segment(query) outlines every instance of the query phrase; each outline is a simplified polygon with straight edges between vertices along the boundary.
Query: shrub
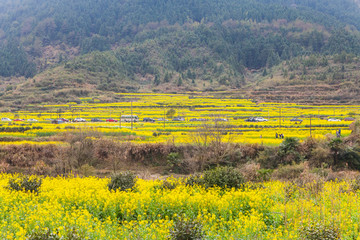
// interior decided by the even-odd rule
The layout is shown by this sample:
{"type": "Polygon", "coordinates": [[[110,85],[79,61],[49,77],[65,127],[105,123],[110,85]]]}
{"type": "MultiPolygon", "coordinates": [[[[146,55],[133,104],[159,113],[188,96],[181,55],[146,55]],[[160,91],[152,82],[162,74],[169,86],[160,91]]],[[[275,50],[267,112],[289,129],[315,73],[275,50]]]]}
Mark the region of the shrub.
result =
{"type": "Polygon", "coordinates": [[[203,186],[205,184],[204,181],[203,177],[202,177],[198,175],[190,175],[187,179],[186,177],[185,184],[186,186],[190,186],[192,187],[196,185],[201,186],[203,186]]]}
{"type": "Polygon", "coordinates": [[[87,138],[85,137],[79,141],[75,141],[75,139],[72,139],[74,140],[70,142],[70,147],[68,151],[68,155],[69,159],[71,159],[76,167],[80,168],[82,165],[87,164],[91,165],[95,164],[96,160],[94,156],[95,156],[94,147],[94,142],[91,138],[87,138]]]}
{"type": "Polygon", "coordinates": [[[302,227],[300,232],[303,237],[303,239],[310,240],[333,240],[340,239],[339,229],[334,225],[324,224],[326,223],[321,222],[317,222],[315,223],[311,223],[307,225],[302,227]]]}
{"type": "Polygon", "coordinates": [[[181,148],[177,147],[172,144],[163,144],[159,143],[157,144],[150,144],[130,145],[130,146],[127,152],[128,159],[132,161],[133,162],[137,162],[141,164],[147,165],[158,166],[163,166],[167,165],[167,156],[172,152],[181,152],[181,148]]]}
{"type": "Polygon", "coordinates": [[[280,179],[293,180],[299,177],[304,170],[305,168],[304,164],[300,164],[298,165],[293,165],[281,166],[276,170],[274,171],[273,176],[276,179],[280,179]]]}
{"type": "Polygon", "coordinates": [[[39,231],[35,232],[35,231],[30,234],[26,239],[29,240],[58,240],[62,239],[55,233],[50,231],[50,230],[47,230],[43,231],[39,231]]]}
{"type": "Polygon", "coordinates": [[[256,162],[260,163],[261,168],[267,168],[274,169],[281,165],[286,165],[296,163],[300,163],[305,157],[301,155],[300,150],[300,144],[298,138],[287,138],[280,144],[279,148],[275,148],[271,147],[265,148],[259,155],[256,162]]]}
{"type": "Polygon", "coordinates": [[[313,173],[319,176],[320,177],[326,178],[329,175],[330,169],[326,168],[314,168],[310,170],[310,173],[313,173]]]}
{"type": "Polygon", "coordinates": [[[347,147],[344,152],[342,157],[342,161],[346,163],[344,165],[351,169],[358,170],[360,170],[360,149],[356,147],[347,147]]]}
{"type": "Polygon", "coordinates": [[[0,173],[4,173],[7,172],[8,168],[9,168],[9,164],[8,163],[0,162],[0,173]]]}
{"type": "Polygon", "coordinates": [[[358,191],[359,189],[360,191],[360,178],[359,175],[356,179],[351,182],[351,187],[354,192],[358,191]]]}
{"type": "Polygon", "coordinates": [[[260,165],[261,168],[272,169],[276,168],[278,166],[279,162],[279,158],[277,154],[279,149],[271,147],[267,147],[264,149],[265,150],[260,152],[256,160],[260,165]]]}
{"type": "Polygon", "coordinates": [[[174,224],[173,228],[170,232],[170,239],[179,240],[199,240],[204,238],[204,232],[203,234],[202,226],[198,221],[194,220],[189,220],[181,218],[177,220],[176,220],[174,224]]]}
{"type": "Polygon", "coordinates": [[[312,167],[318,167],[316,168],[322,167],[323,164],[332,165],[333,165],[333,159],[329,148],[324,146],[318,146],[312,150],[310,155],[311,155],[309,159],[309,165],[312,167]]]}
{"type": "Polygon", "coordinates": [[[264,150],[264,147],[260,145],[256,144],[247,144],[245,145],[240,145],[240,150],[242,154],[242,158],[246,161],[253,160],[255,160],[257,156],[258,158],[259,153],[264,150]]]}
{"type": "Polygon", "coordinates": [[[280,164],[286,165],[284,164],[289,164],[294,163],[292,162],[299,163],[302,159],[302,157],[300,153],[299,152],[300,142],[299,144],[299,139],[291,137],[287,138],[285,138],[285,139],[280,145],[278,155],[280,159],[280,164]]]}
{"type": "Polygon", "coordinates": [[[317,139],[316,139],[310,136],[311,137],[306,138],[300,145],[299,149],[302,153],[303,154],[305,159],[310,159],[312,155],[313,150],[320,146],[320,145],[324,145],[323,142],[325,141],[317,139]]]}
{"type": "Polygon", "coordinates": [[[165,180],[162,185],[161,188],[163,189],[167,189],[171,190],[175,189],[178,185],[178,183],[167,181],[165,180]]]}
{"type": "Polygon", "coordinates": [[[241,167],[239,170],[242,174],[246,182],[247,181],[258,181],[259,175],[258,171],[260,170],[260,165],[255,163],[253,163],[249,162],[245,164],[241,166],[241,167]]]}
{"type": "Polygon", "coordinates": [[[223,188],[239,188],[243,185],[244,181],[244,178],[242,174],[231,167],[217,167],[216,169],[210,170],[204,172],[204,177],[203,175],[204,183],[206,188],[213,187],[217,186],[223,188]]]}
{"type": "Polygon", "coordinates": [[[21,191],[38,193],[42,182],[41,178],[38,177],[33,175],[32,176],[22,175],[13,175],[9,180],[7,188],[11,190],[17,191],[21,191]]]}
{"type": "Polygon", "coordinates": [[[188,174],[190,171],[189,162],[183,159],[181,159],[179,153],[175,152],[174,152],[167,154],[167,166],[169,171],[180,174],[188,174]]]}
{"type": "Polygon", "coordinates": [[[77,230],[73,228],[69,229],[67,229],[66,236],[62,237],[59,237],[59,235],[57,233],[53,232],[49,229],[42,230],[38,231],[32,231],[29,236],[27,236],[26,240],[59,240],[63,239],[76,240],[85,239],[82,237],[80,237],[77,230]]]}
{"type": "Polygon", "coordinates": [[[288,201],[295,196],[298,191],[299,190],[297,185],[292,182],[289,182],[285,185],[284,190],[284,195],[286,203],[288,201]]]}
{"type": "Polygon", "coordinates": [[[258,173],[257,178],[257,180],[261,182],[268,181],[269,181],[273,172],[273,170],[271,169],[260,169],[256,172],[258,173]]]}
{"type": "Polygon", "coordinates": [[[81,166],[78,170],[78,171],[80,175],[86,177],[93,176],[95,173],[95,169],[94,167],[87,164],[85,164],[81,166]]]}
{"type": "Polygon", "coordinates": [[[31,169],[32,174],[41,175],[50,175],[52,172],[52,168],[43,161],[41,160],[37,161],[36,160],[35,164],[31,169]]]}
{"type": "Polygon", "coordinates": [[[162,181],[162,184],[158,186],[156,186],[157,189],[161,189],[162,190],[166,189],[171,190],[175,189],[180,183],[177,179],[171,177],[169,178],[165,179],[167,180],[162,181]]]}
{"type": "Polygon", "coordinates": [[[360,120],[357,120],[350,125],[350,130],[352,130],[352,135],[359,134],[360,132],[360,120]]]}
{"type": "Polygon", "coordinates": [[[111,179],[110,183],[108,185],[109,190],[116,190],[125,191],[133,188],[136,182],[136,175],[131,172],[124,172],[112,176],[111,179]]]}
{"type": "Polygon", "coordinates": [[[329,144],[330,150],[334,160],[333,165],[334,167],[341,168],[347,167],[351,169],[353,169],[360,170],[360,149],[356,146],[347,146],[345,142],[340,138],[336,138],[331,140],[329,144]]]}
{"type": "Polygon", "coordinates": [[[180,169],[179,168],[181,161],[179,154],[180,153],[172,152],[167,155],[167,164],[169,168],[175,172],[179,172],[180,169]]]}

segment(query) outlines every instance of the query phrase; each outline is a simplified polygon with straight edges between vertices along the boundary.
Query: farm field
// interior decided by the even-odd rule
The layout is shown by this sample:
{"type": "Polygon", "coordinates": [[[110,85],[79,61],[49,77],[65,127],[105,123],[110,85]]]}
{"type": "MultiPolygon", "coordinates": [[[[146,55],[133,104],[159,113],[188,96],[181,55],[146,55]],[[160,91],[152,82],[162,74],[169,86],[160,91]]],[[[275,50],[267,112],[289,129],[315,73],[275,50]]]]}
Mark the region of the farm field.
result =
{"type": "Polygon", "coordinates": [[[327,134],[335,134],[340,128],[342,136],[346,136],[350,134],[349,126],[352,121],[343,121],[348,116],[356,117],[359,113],[359,106],[314,106],[278,103],[255,103],[250,100],[225,98],[219,98],[211,95],[205,96],[197,94],[118,94],[119,101],[115,103],[97,103],[95,99],[82,99],[82,103],[71,103],[64,105],[52,105],[28,106],[28,111],[8,112],[2,112],[0,118],[20,119],[24,121],[1,121],[0,126],[0,135],[3,139],[1,144],[20,144],[25,143],[48,144],[64,144],[58,141],[52,141],[46,138],[69,131],[93,131],[101,133],[106,136],[119,137],[124,140],[140,143],[171,142],[177,144],[199,142],[203,137],[203,132],[209,131],[221,133],[223,141],[229,141],[237,143],[255,143],[267,145],[278,145],[283,140],[275,137],[277,133],[282,134],[286,137],[296,137],[303,140],[311,135],[316,138],[322,138],[327,134]],[[117,120],[124,115],[131,115],[139,116],[139,122],[130,123],[120,122],[105,122],[111,118],[117,120]],[[68,119],[83,118],[86,122],[54,124],[50,121],[59,118],[64,118],[68,119]],[[262,117],[269,121],[263,122],[246,122],[249,117],[262,117]],[[142,122],[144,117],[153,118],[156,122],[142,122]],[[7,137],[17,137],[16,141],[6,142],[7,137]],[[175,117],[183,117],[185,121],[171,121],[175,117]],[[300,118],[302,122],[291,122],[292,118],[300,118]],[[96,117],[102,122],[90,122],[96,117]],[[334,118],[340,121],[328,121],[329,118],[334,118]],[[29,122],[28,119],[35,119],[37,122],[29,122]],[[156,120],[164,117],[166,121],[156,120]],[[169,115],[169,110],[173,110],[173,114],[169,115]],[[195,119],[202,121],[193,121],[195,119]]]}
{"type": "Polygon", "coordinates": [[[176,232],[184,231],[188,228],[194,228],[202,234],[203,239],[320,239],[310,237],[330,237],[326,239],[359,239],[359,225],[360,217],[358,184],[354,181],[328,182],[309,183],[299,186],[292,183],[275,181],[259,183],[248,183],[238,190],[233,189],[205,188],[197,185],[187,186],[180,180],[170,179],[172,188],[166,188],[162,180],[146,180],[138,179],[132,191],[109,191],[107,186],[109,178],[44,177],[38,194],[21,191],[11,191],[6,188],[12,175],[0,174],[0,197],[2,203],[0,209],[0,239],[45,239],[35,237],[45,236],[52,237],[47,239],[167,239],[176,232]]]}

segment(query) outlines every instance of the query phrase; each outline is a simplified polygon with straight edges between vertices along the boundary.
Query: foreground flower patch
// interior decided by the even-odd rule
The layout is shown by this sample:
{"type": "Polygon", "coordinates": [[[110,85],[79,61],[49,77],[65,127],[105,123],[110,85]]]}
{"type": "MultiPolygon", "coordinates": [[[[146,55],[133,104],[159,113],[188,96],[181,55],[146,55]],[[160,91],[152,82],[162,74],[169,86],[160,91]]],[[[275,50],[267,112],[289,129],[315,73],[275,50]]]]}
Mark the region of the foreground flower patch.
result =
{"type": "Polygon", "coordinates": [[[300,186],[290,183],[275,182],[257,183],[246,183],[239,189],[206,188],[197,185],[187,186],[182,180],[170,179],[171,185],[159,180],[151,181],[138,179],[132,190],[122,191],[110,191],[108,185],[110,178],[82,178],[70,177],[44,178],[38,193],[12,190],[8,188],[9,179],[14,176],[2,174],[0,178],[0,239],[35,239],[40,236],[51,236],[55,239],[171,239],[185,232],[204,239],[310,239],[314,236],[330,239],[355,239],[359,237],[358,225],[360,218],[357,190],[353,182],[330,182],[310,183],[300,186]]]}

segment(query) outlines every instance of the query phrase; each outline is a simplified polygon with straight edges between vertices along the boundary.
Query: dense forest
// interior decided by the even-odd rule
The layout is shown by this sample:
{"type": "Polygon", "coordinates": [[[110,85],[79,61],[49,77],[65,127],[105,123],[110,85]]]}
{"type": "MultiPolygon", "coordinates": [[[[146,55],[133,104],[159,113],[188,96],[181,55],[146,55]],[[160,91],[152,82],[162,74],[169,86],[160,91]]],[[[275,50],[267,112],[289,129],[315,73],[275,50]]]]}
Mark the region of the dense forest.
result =
{"type": "Polygon", "coordinates": [[[237,0],[149,0],[145,1],[81,0],[1,0],[0,5],[0,77],[20,77],[31,78],[49,70],[52,77],[33,85],[45,90],[61,88],[67,86],[66,79],[75,80],[79,83],[93,83],[99,91],[134,91],[138,88],[137,84],[150,84],[156,87],[169,82],[179,87],[183,85],[210,87],[217,84],[237,88],[243,87],[246,83],[246,75],[252,71],[264,71],[264,75],[274,66],[297,57],[315,55],[330,56],[343,53],[360,54],[360,9],[357,0],[237,0]]]}
{"type": "Polygon", "coordinates": [[[16,75],[21,75],[27,77],[33,77],[36,72],[36,68],[35,64],[29,61],[26,53],[22,47],[15,41],[10,41],[0,49],[0,75],[6,77],[16,75]]]}

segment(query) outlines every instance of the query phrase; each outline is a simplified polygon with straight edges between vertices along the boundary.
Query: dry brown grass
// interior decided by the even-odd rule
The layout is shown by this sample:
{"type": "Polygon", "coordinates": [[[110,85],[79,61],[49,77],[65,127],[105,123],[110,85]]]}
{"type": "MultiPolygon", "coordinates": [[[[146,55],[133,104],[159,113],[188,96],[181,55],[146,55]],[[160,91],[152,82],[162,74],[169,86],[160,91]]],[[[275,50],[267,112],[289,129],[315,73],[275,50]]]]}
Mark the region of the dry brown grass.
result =
{"type": "Polygon", "coordinates": [[[241,166],[239,170],[242,174],[243,175],[245,180],[248,181],[258,181],[259,177],[260,164],[254,163],[247,163],[242,166],[241,166]]]}

